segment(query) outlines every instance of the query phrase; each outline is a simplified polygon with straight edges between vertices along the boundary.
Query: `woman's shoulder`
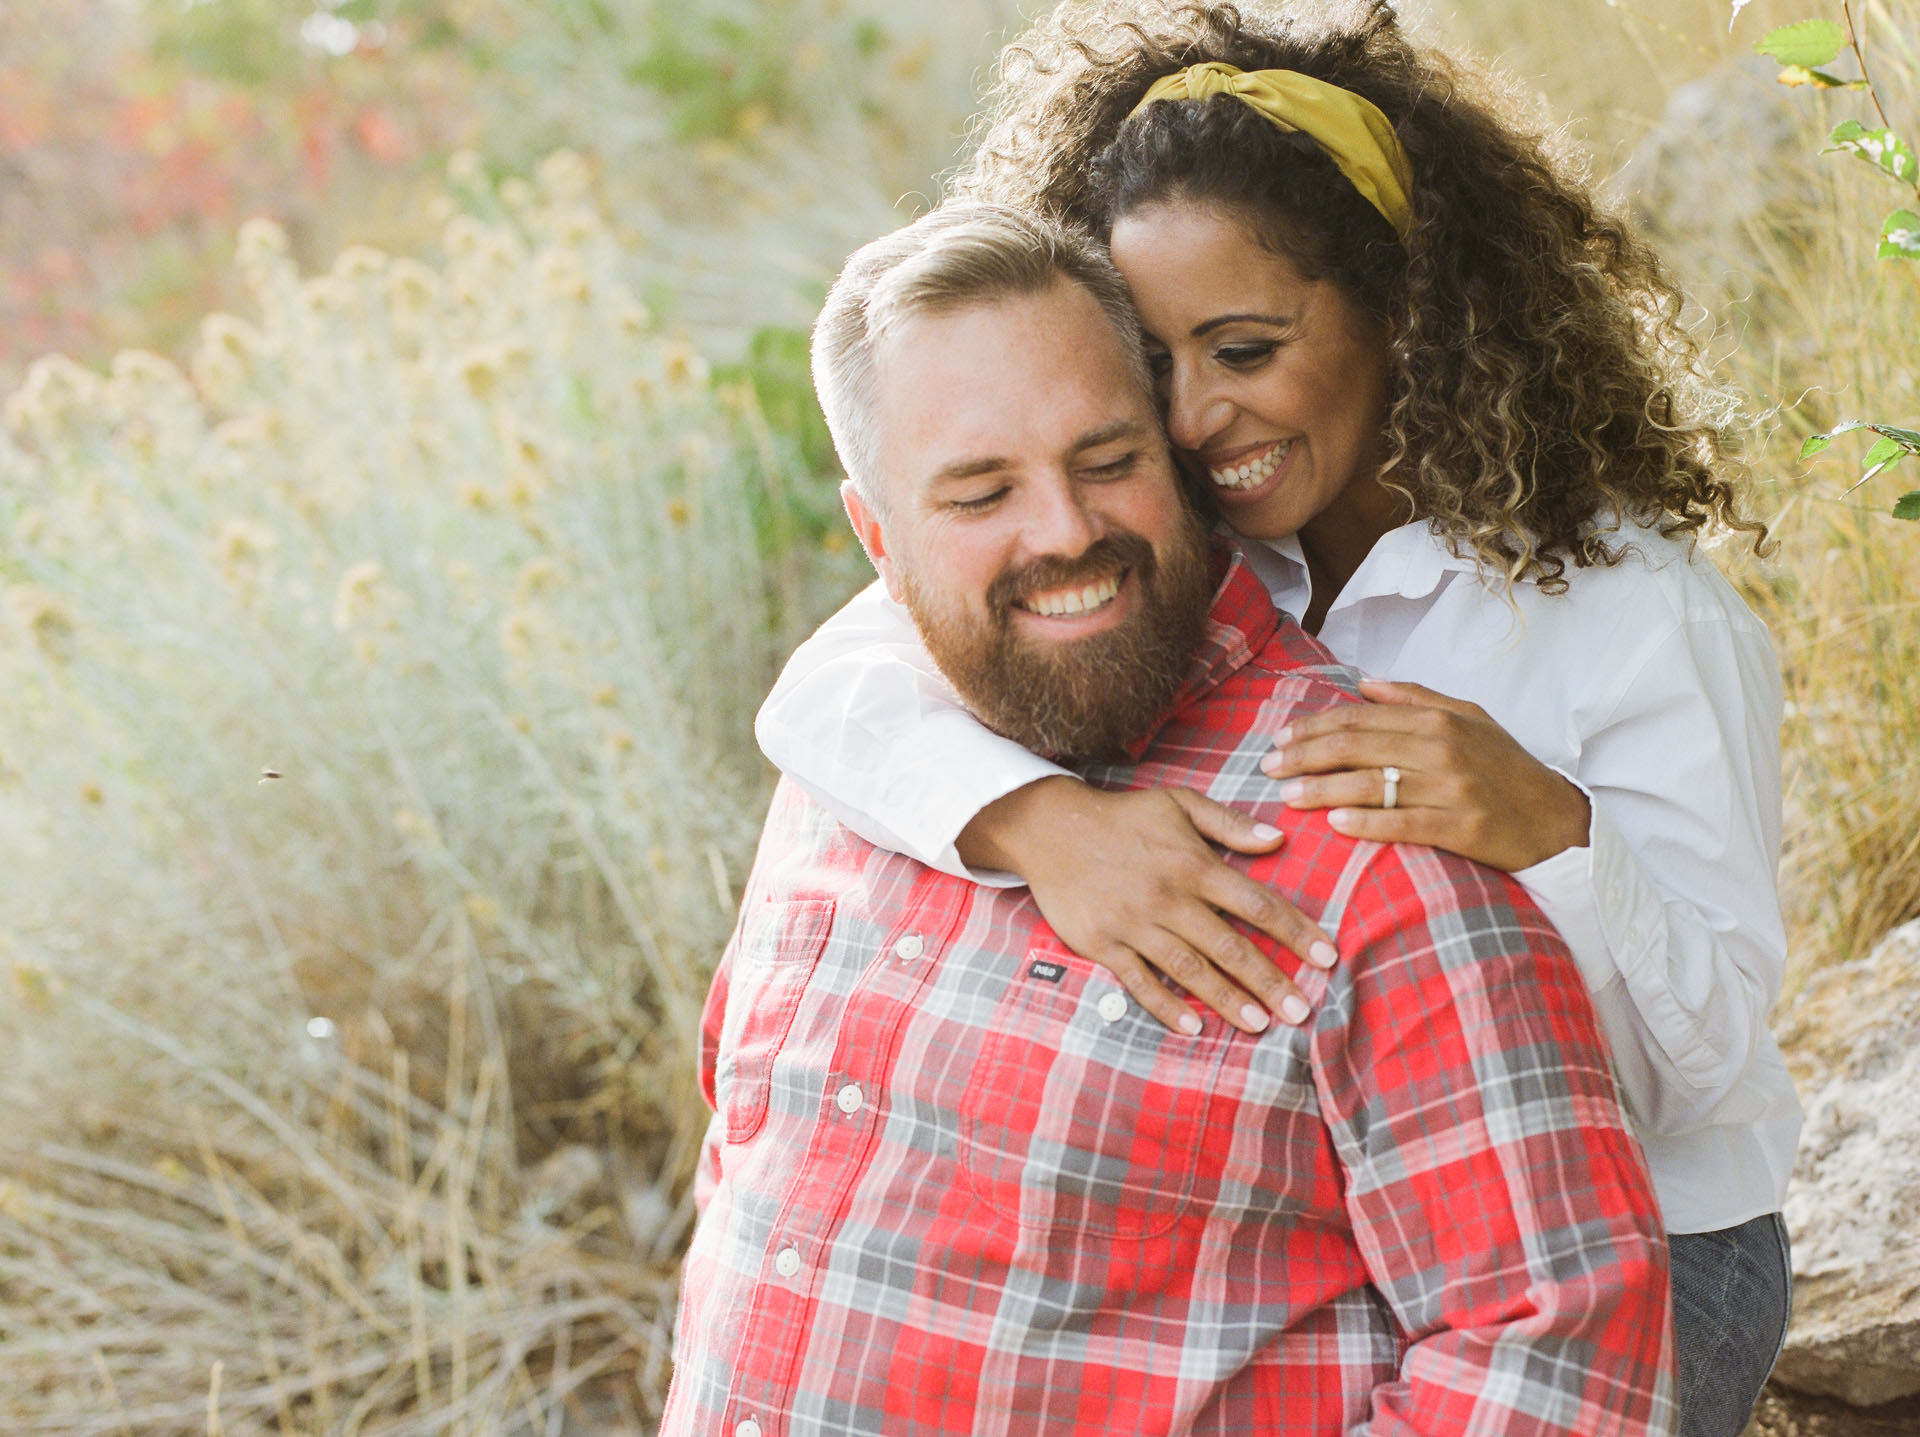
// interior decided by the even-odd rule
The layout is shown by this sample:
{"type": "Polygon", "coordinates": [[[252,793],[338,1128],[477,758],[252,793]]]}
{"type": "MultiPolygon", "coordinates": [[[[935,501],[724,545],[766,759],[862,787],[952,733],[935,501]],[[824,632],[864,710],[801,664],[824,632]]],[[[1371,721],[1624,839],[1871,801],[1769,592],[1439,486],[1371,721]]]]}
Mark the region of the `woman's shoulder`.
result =
{"type": "Polygon", "coordinates": [[[1548,594],[1532,583],[1521,586],[1532,600],[1526,607],[1553,606],[1607,615],[1609,627],[1631,618],[1636,628],[1652,624],[1668,627],[1704,622],[1724,623],[1742,631],[1764,637],[1767,629],[1714,561],[1708,545],[1692,534],[1663,534],[1657,525],[1623,523],[1598,526],[1595,531],[1616,557],[1615,562],[1580,566],[1568,563],[1564,575],[1567,586],[1562,594],[1548,594]]]}

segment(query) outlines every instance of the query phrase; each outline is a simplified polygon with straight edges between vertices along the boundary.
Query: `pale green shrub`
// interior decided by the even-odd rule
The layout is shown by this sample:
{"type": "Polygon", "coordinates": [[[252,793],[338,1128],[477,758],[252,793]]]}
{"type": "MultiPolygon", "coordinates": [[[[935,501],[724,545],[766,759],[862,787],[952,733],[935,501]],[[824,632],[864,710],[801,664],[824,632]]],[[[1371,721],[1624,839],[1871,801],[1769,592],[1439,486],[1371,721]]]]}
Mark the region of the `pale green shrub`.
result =
{"type": "Polygon", "coordinates": [[[582,162],[559,154],[489,222],[454,217],[440,265],[349,249],[327,274],[301,278],[277,229],[256,221],[240,242],[258,319],[211,318],[189,377],[152,355],[123,354],[104,377],[55,358],[35,366],[0,428],[0,853],[0,1367],[0,1428],[10,1433],[559,1431],[561,1397],[576,1387],[616,1429],[643,1425],[662,1389],[677,1248],[691,1214],[685,1185],[705,1114],[693,1084],[697,1013],[749,861],[769,778],[751,741],[750,718],[786,650],[852,582],[857,554],[820,524],[832,492],[762,420],[751,383],[717,386],[691,346],[660,334],[635,296],[646,262],[601,221],[582,162]]]}

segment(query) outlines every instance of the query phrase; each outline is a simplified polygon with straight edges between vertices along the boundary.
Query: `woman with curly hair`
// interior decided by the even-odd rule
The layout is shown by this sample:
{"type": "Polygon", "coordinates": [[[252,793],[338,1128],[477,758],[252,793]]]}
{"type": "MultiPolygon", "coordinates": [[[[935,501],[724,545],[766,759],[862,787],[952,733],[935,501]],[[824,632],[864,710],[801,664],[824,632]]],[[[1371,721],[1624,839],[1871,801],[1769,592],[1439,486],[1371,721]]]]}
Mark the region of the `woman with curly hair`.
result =
{"type": "MultiPolygon", "coordinates": [[[[1659,260],[1511,119],[1483,80],[1404,35],[1385,0],[1327,26],[1219,5],[1065,4],[1008,48],[962,193],[1045,212],[1105,237],[1138,305],[1175,450],[1277,600],[1364,679],[1368,700],[1280,731],[1264,769],[1342,834],[1440,846],[1512,873],[1558,926],[1588,979],[1671,1231],[1683,1432],[1735,1437],[1783,1341],[1790,1279],[1780,1209],[1801,1115],[1765,1017],[1782,981],[1785,942],[1774,881],[1780,825],[1779,678],[1769,636],[1695,543],[1710,527],[1766,537],[1737,507],[1724,398],[1707,384],[1659,260]]],[[[1062,938],[1170,1025],[1193,1029],[1193,1013],[1154,968],[1250,1032],[1308,1016],[1302,995],[1226,918],[1240,918],[1322,967],[1338,952],[1295,908],[1217,859],[1206,840],[1251,853],[1280,841],[1198,794],[1104,792],[968,721],[918,646],[909,618],[872,588],[800,648],[760,717],[768,756],[865,837],[957,874],[1025,884],[1062,938]]],[[[954,503],[990,508],[1002,482],[988,474],[954,503]]]]}

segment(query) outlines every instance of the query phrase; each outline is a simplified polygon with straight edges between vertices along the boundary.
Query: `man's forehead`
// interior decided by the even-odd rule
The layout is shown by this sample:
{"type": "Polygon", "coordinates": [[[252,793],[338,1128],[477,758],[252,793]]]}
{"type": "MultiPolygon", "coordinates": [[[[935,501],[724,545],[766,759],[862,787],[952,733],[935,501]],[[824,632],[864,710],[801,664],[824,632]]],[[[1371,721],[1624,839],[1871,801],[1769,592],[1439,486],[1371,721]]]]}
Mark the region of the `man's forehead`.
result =
{"type": "Polygon", "coordinates": [[[890,328],[875,352],[883,445],[904,470],[921,480],[961,465],[1024,453],[1064,453],[1085,445],[1090,435],[1129,426],[1142,433],[1152,428],[1152,404],[1129,352],[1099,304],[1082,287],[1063,283],[1048,291],[908,317],[890,328]]]}

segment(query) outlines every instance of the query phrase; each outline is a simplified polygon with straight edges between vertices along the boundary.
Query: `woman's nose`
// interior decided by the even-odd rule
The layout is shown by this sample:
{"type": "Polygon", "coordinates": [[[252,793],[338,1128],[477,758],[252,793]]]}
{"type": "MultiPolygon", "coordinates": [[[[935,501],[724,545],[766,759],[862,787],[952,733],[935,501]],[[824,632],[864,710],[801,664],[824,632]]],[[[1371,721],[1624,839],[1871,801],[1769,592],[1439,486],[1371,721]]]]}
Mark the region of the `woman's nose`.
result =
{"type": "Polygon", "coordinates": [[[1217,389],[1189,370],[1177,365],[1165,380],[1166,425],[1169,436],[1177,447],[1191,451],[1203,449],[1211,438],[1222,431],[1231,417],[1232,405],[1217,389]]]}

